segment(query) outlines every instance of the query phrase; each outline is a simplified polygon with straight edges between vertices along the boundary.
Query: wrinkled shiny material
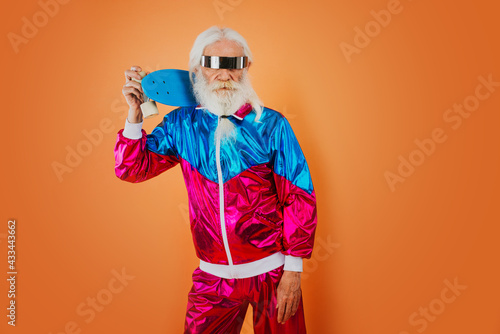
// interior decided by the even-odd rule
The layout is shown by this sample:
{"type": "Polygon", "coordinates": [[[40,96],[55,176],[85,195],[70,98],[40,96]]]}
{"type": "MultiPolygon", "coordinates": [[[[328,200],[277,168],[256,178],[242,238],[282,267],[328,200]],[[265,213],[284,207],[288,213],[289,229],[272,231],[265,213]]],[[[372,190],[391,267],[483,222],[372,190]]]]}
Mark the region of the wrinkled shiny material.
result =
{"type": "MultiPolygon", "coordinates": [[[[222,142],[220,150],[220,161],[223,183],[225,225],[230,253],[234,264],[242,264],[261,259],[277,252],[306,259],[311,257],[317,220],[316,215],[316,199],[307,163],[289,123],[283,115],[269,108],[264,108],[259,122],[254,121],[256,114],[247,103],[235,115],[227,118],[234,122],[237,133],[235,143],[222,142]]],[[[145,181],[180,163],[188,193],[190,225],[197,256],[204,261],[215,264],[229,264],[223,241],[220,216],[219,190],[214,135],[219,117],[206,110],[193,107],[182,107],[169,112],[149,136],[143,129],[141,139],[130,139],[123,136],[123,130],[119,130],[115,150],[115,172],[120,179],[132,182],[145,181]]]]}
{"type": "Polygon", "coordinates": [[[275,269],[261,275],[240,279],[226,279],[215,276],[196,268],[192,274],[193,285],[189,293],[185,323],[185,334],[235,334],[240,333],[249,304],[253,309],[253,326],[255,334],[288,334],[293,333],[306,334],[302,295],[296,313],[283,324],[277,322],[277,294],[276,289],[283,273],[283,265],[275,269]]]}
{"type": "MultiPolygon", "coordinates": [[[[315,193],[306,161],[298,142],[286,118],[278,112],[264,107],[259,122],[255,122],[256,112],[247,104],[227,119],[235,124],[236,142],[221,142],[213,140],[219,117],[206,110],[193,107],[182,107],[169,112],[149,136],[143,129],[141,139],[131,139],[123,136],[123,129],[118,132],[115,150],[115,173],[120,179],[132,182],[140,182],[151,178],[179,164],[183,173],[189,200],[190,227],[197,256],[208,264],[225,265],[232,271],[238,265],[253,266],[257,260],[263,260],[277,253],[306,259],[311,257],[317,221],[315,193]],[[216,161],[216,152],[220,144],[220,162],[216,161]]],[[[295,315],[282,324],[277,323],[276,293],[284,268],[279,262],[271,271],[258,262],[257,268],[244,277],[233,271],[229,278],[217,270],[218,275],[197,268],[193,273],[193,285],[188,297],[185,327],[185,333],[239,333],[249,304],[254,308],[254,333],[306,333],[302,300],[295,315]]]]}

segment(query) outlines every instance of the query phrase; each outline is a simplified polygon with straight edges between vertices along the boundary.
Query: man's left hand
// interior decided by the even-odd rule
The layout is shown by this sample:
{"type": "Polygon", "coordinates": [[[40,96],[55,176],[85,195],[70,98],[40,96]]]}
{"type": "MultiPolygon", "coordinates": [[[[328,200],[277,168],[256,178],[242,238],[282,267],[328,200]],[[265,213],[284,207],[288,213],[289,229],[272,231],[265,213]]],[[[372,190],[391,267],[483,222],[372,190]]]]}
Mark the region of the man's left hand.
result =
{"type": "Polygon", "coordinates": [[[301,272],[284,271],[277,289],[277,319],[278,323],[284,324],[288,319],[294,315],[299,305],[301,294],[301,272]]]}

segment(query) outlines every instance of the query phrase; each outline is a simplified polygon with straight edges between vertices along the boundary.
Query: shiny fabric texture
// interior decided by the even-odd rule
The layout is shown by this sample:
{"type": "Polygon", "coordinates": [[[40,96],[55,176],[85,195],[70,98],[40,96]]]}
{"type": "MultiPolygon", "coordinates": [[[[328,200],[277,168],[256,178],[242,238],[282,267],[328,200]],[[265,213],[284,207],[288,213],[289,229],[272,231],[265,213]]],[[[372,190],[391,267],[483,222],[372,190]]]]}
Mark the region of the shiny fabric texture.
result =
{"type": "MultiPolygon", "coordinates": [[[[297,140],[286,118],[278,112],[265,107],[259,121],[255,122],[256,114],[248,103],[236,113],[238,117],[229,117],[237,132],[235,143],[222,143],[220,150],[220,163],[223,181],[225,223],[230,253],[234,264],[242,264],[263,258],[279,251],[286,255],[307,258],[311,258],[317,221],[316,208],[316,198],[307,163],[297,140]]],[[[141,139],[130,139],[123,136],[123,129],[118,132],[115,150],[115,172],[120,179],[131,182],[139,182],[152,178],[180,163],[188,193],[190,225],[197,256],[207,262],[217,264],[228,264],[229,260],[224,247],[221,228],[218,178],[214,134],[218,120],[217,116],[206,110],[193,107],[182,107],[174,110],[167,114],[159,125],[148,136],[143,129],[141,139]]]]}
{"type": "MultiPolygon", "coordinates": [[[[247,169],[224,184],[226,230],[231,251],[233,264],[242,264],[266,257],[282,250],[281,242],[282,238],[282,215],[280,210],[276,210],[278,205],[276,191],[268,165],[258,165],[247,169]]],[[[219,217],[219,207],[218,184],[205,178],[193,168],[185,160],[181,159],[181,165],[188,193],[188,198],[194,199],[189,201],[189,212],[191,223],[191,230],[197,255],[203,261],[218,264],[228,264],[222,239],[219,217]]]]}
{"type": "Polygon", "coordinates": [[[193,284],[188,296],[184,334],[235,334],[240,333],[249,304],[253,309],[253,325],[255,334],[306,334],[302,296],[296,313],[283,324],[277,323],[277,295],[276,290],[283,273],[283,265],[271,271],[257,276],[240,279],[230,279],[220,278],[200,270],[199,267],[195,269],[192,276],[193,284]]]}

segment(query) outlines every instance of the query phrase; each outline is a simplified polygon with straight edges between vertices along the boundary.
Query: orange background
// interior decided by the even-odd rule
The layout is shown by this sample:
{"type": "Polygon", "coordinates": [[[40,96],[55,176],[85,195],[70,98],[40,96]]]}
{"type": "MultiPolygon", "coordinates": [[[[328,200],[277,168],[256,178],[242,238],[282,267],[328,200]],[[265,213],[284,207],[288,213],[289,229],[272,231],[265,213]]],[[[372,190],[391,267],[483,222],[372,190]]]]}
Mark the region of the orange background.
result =
{"type": "MultiPolygon", "coordinates": [[[[192,271],[198,266],[188,224],[187,195],[179,166],[143,184],[130,184],[115,178],[113,151],[117,131],[122,128],[127,109],[121,94],[124,70],[135,64],[150,70],[169,68],[187,69],[189,51],[197,35],[214,24],[232,27],[246,37],[256,58],[250,72],[255,89],[266,105],[287,115],[309,163],[318,199],[318,226],[313,259],[305,261],[302,286],[308,333],[368,334],[500,333],[499,206],[500,86],[455,130],[442,118],[447,109],[473,95],[481,76],[500,82],[499,7],[495,1],[457,1],[401,0],[399,11],[383,29],[371,31],[371,42],[348,60],[341,51],[341,42],[355,44],[355,27],[362,29],[374,19],[371,12],[386,9],[390,1],[266,1],[262,0],[94,1],[73,0],[59,6],[58,11],[44,23],[38,1],[9,2],[2,12],[2,165],[2,192],[0,240],[3,277],[7,277],[7,223],[10,218],[17,221],[17,327],[7,326],[8,289],[5,278],[0,282],[1,333],[78,333],[64,328],[74,322],[81,333],[182,333],[192,271]],[[392,192],[384,173],[398,173],[399,156],[419,158],[415,141],[429,139],[434,128],[441,128],[447,138],[402,182],[396,184],[392,192]],[[34,15],[41,27],[16,52],[9,40],[9,32],[22,36],[23,17],[32,22],[34,15]],[[108,303],[91,319],[76,310],[96,296],[108,303]],[[114,270],[133,276],[119,292],[109,293],[114,270]],[[87,155],[67,166],[67,152],[78,148],[87,155]],[[457,294],[445,289],[446,304],[441,291],[456,280],[463,287],[457,294]],[[57,163],[69,168],[58,179],[53,164],[57,163]],[[424,307],[434,312],[427,319],[419,313],[424,307]],[[96,134],[90,147],[84,131],[96,134]]],[[[159,117],[144,123],[148,133],[161,121],[159,117]]],[[[242,333],[252,333],[249,309],[242,333]]],[[[166,114],[172,108],[161,105],[160,112],[166,114]]]]}

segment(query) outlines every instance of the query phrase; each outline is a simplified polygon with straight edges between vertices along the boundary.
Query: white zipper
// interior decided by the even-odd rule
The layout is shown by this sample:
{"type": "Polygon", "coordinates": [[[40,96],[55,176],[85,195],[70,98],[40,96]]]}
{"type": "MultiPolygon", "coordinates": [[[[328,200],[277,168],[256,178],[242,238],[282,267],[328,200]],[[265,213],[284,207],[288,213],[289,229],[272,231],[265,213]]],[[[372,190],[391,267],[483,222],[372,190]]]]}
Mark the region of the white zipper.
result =
{"type": "MultiPolygon", "coordinates": [[[[220,219],[222,234],[223,242],[226,253],[228,260],[230,273],[232,278],[237,278],[233,269],[233,263],[230,251],[228,242],[225,222],[224,211],[224,201],[223,180],[221,168],[220,157],[220,143],[221,139],[220,136],[220,132],[218,132],[216,143],[216,161],[218,177],[219,191],[220,215],[220,219]]],[[[218,128],[220,121],[222,117],[218,116],[218,128]]]]}

